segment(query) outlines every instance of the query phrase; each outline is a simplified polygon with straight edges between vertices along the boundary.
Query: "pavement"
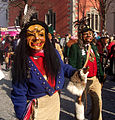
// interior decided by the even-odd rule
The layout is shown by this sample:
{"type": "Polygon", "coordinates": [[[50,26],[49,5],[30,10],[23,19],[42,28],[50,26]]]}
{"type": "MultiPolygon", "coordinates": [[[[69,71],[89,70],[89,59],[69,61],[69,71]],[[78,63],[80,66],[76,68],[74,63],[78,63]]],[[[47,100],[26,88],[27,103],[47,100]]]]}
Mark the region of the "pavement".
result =
{"type": "MultiPolygon", "coordinates": [[[[5,78],[1,80],[0,81],[0,120],[16,120],[15,115],[14,108],[13,110],[13,105],[10,98],[11,97],[10,94],[12,89],[11,82],[12,82],[11,79],[10,71],[8,72],[7,73],[4,69],[4,66],[2,66],[4,74],[5,74],[5,78]]],[[[110,76],[109,76],[104,85],[102,90],[103,108],[102,112],[103,116],[103,120],[115,120],[115,82],[113,81],[111,81],[110,76]]],[[[66,88],[67,85],[69,81],[69,79],[65,78],[66,80],[64,87],[64,88],[61,92],[60,98],[61,102],[61,109],[60,116],[60,120],[76,120],[75,117],[75,102],[76,96],[72,95],[66,88]]],[[[88,110],[86,112],[90,109],[91,103],[89,95],[88,97],[88,110]]],[[[87,115],[85,120],[90,120],[89,117],[87,117],[87,115]]]]}
{"type": "MultiPolygon", "coordinates": [[[[115,82],[110,80],[110,76],[108,80],[106,80],[106,83],[105,81],[104,85],[102,89],[102,102],[103,106],[102,111],[103,120],[115,120],[115,82]]],[[[69,81],[69,79],[66,79],[66,83],[63,90],[62,89],[61,96],[61,111],[60,120],[76,120],[75,117],[75,103],[74,105],[76,98],[76,96],[74,96],[70,93],[68,92],[70,91],[67,91],[66,87],[69,81]]],[[[87,97],[87,112],[85,109],[86,119],[84,120],[90,120],[90,116],[87,116],[87,114],[90,110],[91,106],[91,100],[89,94],[87,97]]]]}

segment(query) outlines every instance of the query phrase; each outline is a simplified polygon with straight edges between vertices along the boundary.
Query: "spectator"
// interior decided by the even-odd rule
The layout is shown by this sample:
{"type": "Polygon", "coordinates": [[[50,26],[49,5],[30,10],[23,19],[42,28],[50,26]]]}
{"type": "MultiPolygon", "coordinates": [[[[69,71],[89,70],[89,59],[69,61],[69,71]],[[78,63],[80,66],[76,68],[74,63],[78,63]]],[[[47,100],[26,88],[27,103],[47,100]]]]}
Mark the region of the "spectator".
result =
{"type": "Polygon", "coordinates": [[[111,48],[114,44],[115,46],[115,36],[113,36],[113,40],[111,41],[107,47],[108,52],[108,56],[109,55],[111,51],[111,48]]]}
{"type": "Polygon", "coordinates": [[[109,40],[109,38],[107,37],[101,37],[97,42],[96,44],[98,49],[98,52],[100,56],[100,61],[102,65],[104,71],[105,64],[105,60],[107,57],[108,52],[107,54],[107,48],[106,48],[108,44],[109,40]]]}
{"type": "Polygon", "coordinates": [[[10,53],[12,50],[11,44],[11,40],[10,36],[6,36],[5,43],[4,42],[4,46],[5,60],[5,67],[6,71],[10,71],[9,70],[11,63],[11,57],[10,53]]]}
{"type": "Polygon", "coordinates": [[[107,74],[111,76],[111,80],[115,81],[113,80],[115,80],[115,44],[113,45],[112,45],[109,53],[107,57],[106,63],[107,63],[109,59],[110,61],[110,66],[107,67],[107,74]]]}
{"type": "Polygon", "coordinates": [[[54,35],[55,32],[53,32],[53,28],[51,24],[50,26],[48,26],[49,31],[51,35],[50,38],[50,40],[54,47],[55,48],[57,49],[61,57],[62,61],[64,61],[64,58],[61,46],[59,41],[58,38],[57,39],[54,35]]]}

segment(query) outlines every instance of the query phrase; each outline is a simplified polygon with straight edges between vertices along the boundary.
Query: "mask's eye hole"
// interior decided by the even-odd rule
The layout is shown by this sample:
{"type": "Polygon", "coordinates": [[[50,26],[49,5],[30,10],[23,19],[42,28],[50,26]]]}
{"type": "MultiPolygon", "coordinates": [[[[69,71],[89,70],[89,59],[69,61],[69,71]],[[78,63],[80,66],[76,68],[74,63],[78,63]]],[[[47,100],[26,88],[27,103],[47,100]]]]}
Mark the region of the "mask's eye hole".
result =
{"type": "Polygon", "coordinates": [[[42,34],[39,34],[41,37],[45,35],[42,34]]]}

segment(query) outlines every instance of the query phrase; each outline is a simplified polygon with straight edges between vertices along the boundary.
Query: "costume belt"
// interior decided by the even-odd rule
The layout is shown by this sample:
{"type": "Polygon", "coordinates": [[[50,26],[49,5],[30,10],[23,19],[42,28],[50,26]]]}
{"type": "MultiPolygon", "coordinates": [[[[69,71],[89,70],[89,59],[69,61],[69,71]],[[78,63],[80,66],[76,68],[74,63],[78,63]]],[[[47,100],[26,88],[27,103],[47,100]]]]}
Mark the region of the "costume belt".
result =
{"type": "Polygon", "coordinates": [[[92,76],[94,77],[88,77],[87,80],[91,80],[96,79],[96,76],[92,76]]]}

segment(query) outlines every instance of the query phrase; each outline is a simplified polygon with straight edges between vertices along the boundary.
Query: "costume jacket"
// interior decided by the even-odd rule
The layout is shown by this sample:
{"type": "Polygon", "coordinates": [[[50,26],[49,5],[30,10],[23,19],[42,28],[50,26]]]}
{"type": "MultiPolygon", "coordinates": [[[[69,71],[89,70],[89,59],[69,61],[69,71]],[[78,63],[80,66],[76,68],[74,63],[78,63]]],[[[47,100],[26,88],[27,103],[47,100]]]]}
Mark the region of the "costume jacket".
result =
{"type": "Polygon", "coordinates": [[[68,77],[69,78],[73,75],[73,71],[77,70],[71,66],[67,64],[64,64],[60,57],[59,53],[57,53],[59,57],[61,65],[61,68],[57,75],[55,80],[56,80],[55,88],[52,88],[49,84],[44,78],[31,59],[29,57],[28,60],[30,69],[30,73],[31,77],[30,79],[24,80],[25,81],[24,84],[20,83],[13,83],[12,85],[13,89],[11,93],[11,98],[14,105],[15,113],[16,111],[16,116],[18,119],[22,119],[24,113],[27,105],[27,100],[31,100],[35,98],[39,98],[43,96],[48,95],[50,96],[54,94],[55,92],[55,90],[59,90],[63,88],[64,82],[64,76],[68,77]]]}
{"type": "MultiPolygon", "coordinates": [[[[82,50],[79,46],[78,44],[73,44],[70,49],[69,52],[69,56],[68,61],[70,65],[71,65],[75,68],[80,69],[84,66],[86,59],[87,55],[86,57],[86,54],[82,55],[82,50]]],[[[96,57],[97,67],[97,75],[96,75],[101,83],[102,81],[103,83],[103,79],[104,73],[103,73],[100,61],[100,57],[98,53],[97,47],[93,44],[91,42],[91,48],[92,48],[94,53],[96,57]]]]}

